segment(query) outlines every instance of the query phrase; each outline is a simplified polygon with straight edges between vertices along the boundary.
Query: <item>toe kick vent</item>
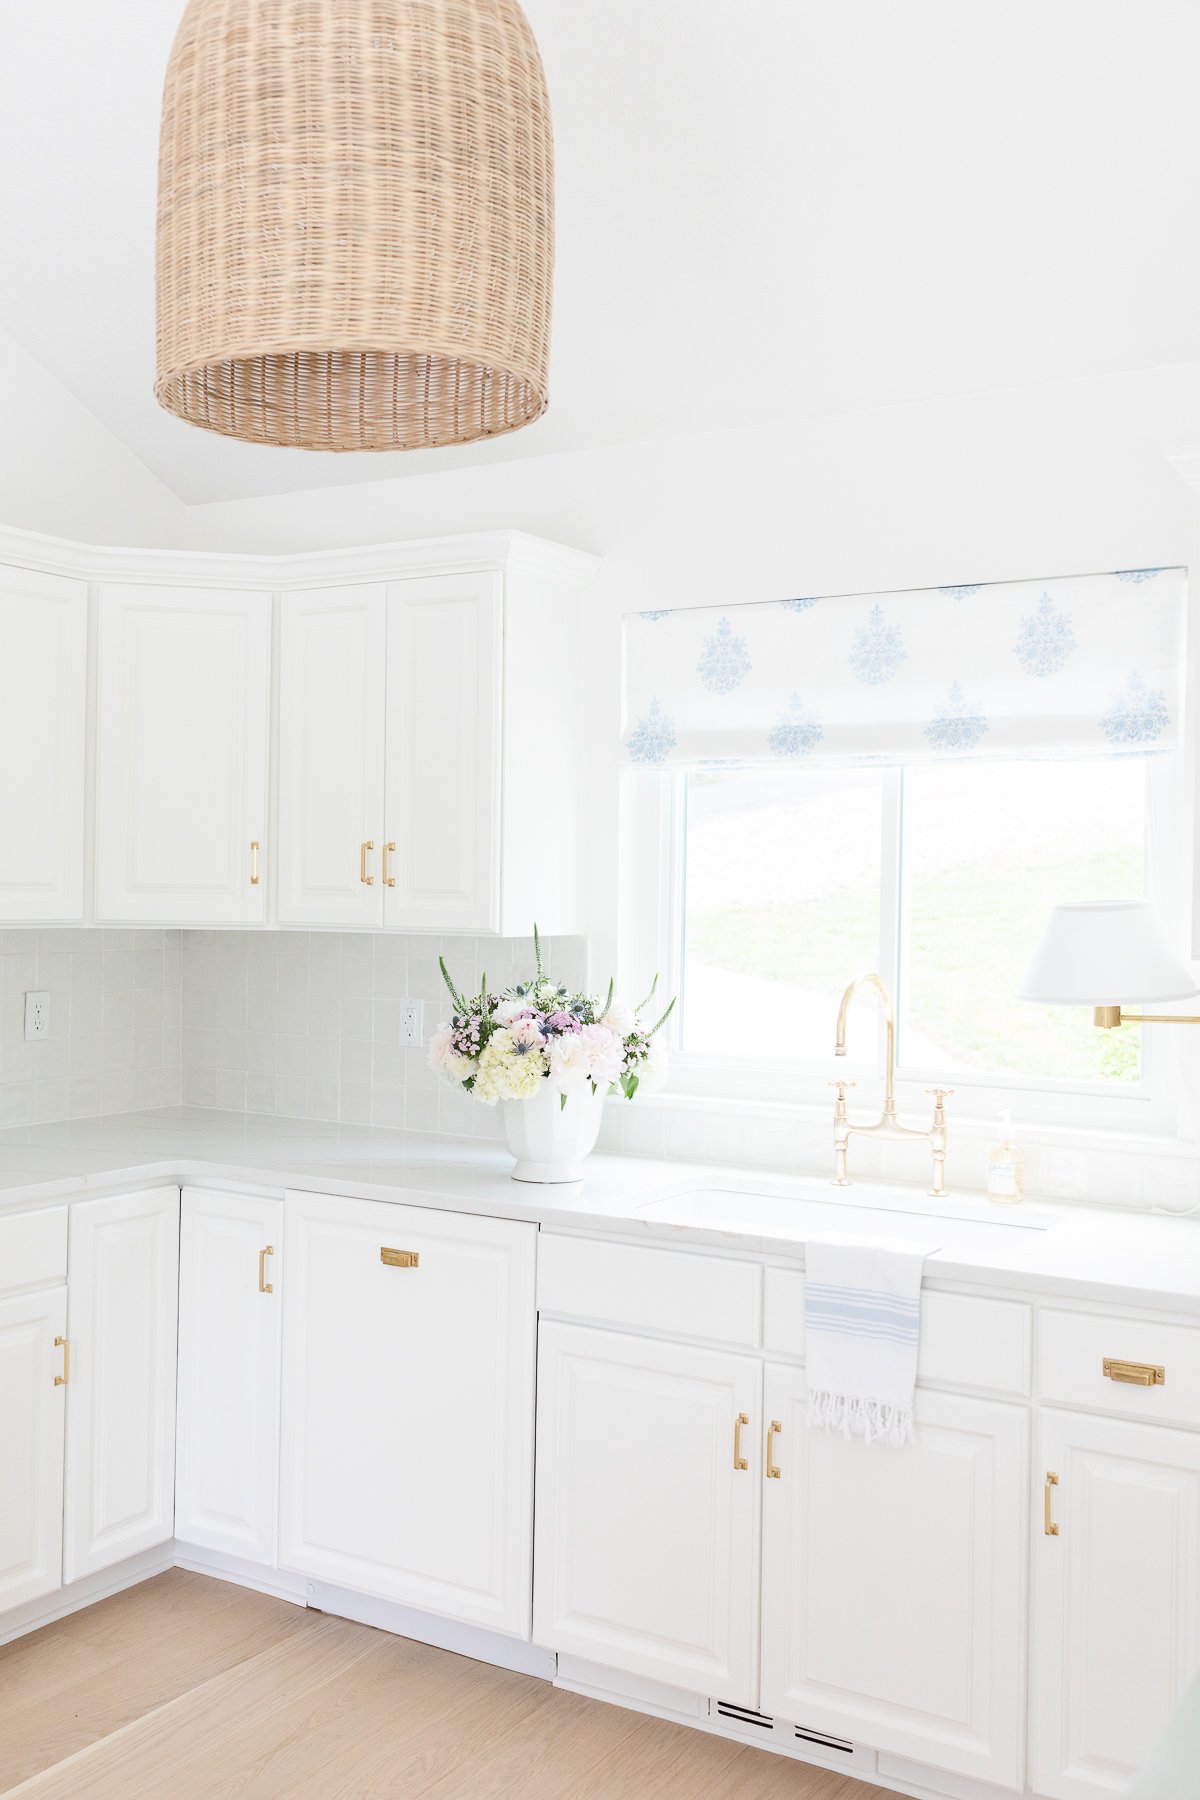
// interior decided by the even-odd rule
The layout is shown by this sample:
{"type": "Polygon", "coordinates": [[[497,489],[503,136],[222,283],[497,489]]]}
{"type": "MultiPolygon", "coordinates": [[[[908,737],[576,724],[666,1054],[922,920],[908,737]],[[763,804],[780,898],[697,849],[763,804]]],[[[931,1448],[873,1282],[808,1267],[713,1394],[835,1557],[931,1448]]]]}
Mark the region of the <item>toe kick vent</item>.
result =
{"type": "Polygon", "coordinates": [[[800,1727],[794,1727],[794,1735],[797,1740],[817,1747],[851,1756],[855,1754],[855,1747],[852,1742],[800,1727]]]}
{"type": "Polygon", "coordinates": [[[770,1732],[776,1729],[775,1722],[773,1718],[743,1707],[724,1702],[717,1702],[715,1708],[717,1715],[726,1720],[770,1732]]]}
{"type": "Polygon", "coordinates": [[[870,1774],[876,1770],[877,1756],[873,1749],[833,1735],[826,1731],[795,1724],[735,1703],[713,1700],[709,1704],[709,1715],[712,1727],[743,1742],[757,1742],[774,1752],[831,1769],[852,1769],[855,1773],[870,1774]]]}

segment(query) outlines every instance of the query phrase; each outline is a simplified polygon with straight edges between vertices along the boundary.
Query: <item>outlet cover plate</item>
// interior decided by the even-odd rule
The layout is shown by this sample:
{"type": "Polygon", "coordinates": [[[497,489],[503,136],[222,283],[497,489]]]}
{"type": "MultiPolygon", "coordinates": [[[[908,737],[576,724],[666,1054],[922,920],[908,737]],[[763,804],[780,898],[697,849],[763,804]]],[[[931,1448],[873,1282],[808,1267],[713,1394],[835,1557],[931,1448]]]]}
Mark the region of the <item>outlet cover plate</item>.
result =
{"type": "Polygon", "coordinates": [[[50,993],[46,991],[30,991],[25,994],[24,1025],[24,1036],[26,1041],[40,1041],[49,1037],[50,1006],[50,993]]]}

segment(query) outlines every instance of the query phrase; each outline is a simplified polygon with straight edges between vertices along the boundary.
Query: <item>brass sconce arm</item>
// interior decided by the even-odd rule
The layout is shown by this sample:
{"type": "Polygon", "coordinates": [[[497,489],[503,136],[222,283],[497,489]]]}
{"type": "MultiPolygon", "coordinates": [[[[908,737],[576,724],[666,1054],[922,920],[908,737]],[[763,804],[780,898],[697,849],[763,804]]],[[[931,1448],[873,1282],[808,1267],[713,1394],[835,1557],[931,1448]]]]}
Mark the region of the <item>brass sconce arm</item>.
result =
{"type": "Polygon", "coordinates": [[[1125,1012],[1120,1005],[1094,1006],[1094,1026],[1106,1029],[1116,1028],[1129,1023],[1200,1024],[1200,1015],[1169,1015],[1125,1012]]]}

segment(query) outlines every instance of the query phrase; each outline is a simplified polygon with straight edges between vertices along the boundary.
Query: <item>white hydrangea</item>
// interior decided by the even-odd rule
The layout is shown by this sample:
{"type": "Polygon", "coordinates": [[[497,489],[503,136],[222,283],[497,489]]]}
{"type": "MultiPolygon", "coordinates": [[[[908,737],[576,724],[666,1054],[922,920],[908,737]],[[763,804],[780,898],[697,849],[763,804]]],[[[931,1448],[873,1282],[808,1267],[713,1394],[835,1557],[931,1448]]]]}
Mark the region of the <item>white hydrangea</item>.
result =
{"type": "Polygon", "coordinates": [[[503,1099],[527,1099],[535,1096],[547,1071],[545,1052],[538,1049],[521,1050],[506,1029],[493,1032],[479,1059],[473,1095],[485,1104],[492,1105],[503,1099]]]}
{"type": "Polygon", "coordinates": [[[640,1065],[638,1092],[654,1093],[660,1091],[666,1083],[668,1068],[668,1051],[663,1035],[659,1033],[648,1039],[646,1060],[640,1065]]]}

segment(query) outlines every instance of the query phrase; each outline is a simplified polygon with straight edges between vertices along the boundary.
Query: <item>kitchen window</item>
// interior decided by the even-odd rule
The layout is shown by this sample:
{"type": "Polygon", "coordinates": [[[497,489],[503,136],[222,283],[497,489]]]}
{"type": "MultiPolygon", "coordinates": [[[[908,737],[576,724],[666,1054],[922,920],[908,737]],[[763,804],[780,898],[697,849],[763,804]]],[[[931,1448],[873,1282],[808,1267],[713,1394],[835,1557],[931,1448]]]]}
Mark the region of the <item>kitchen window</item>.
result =
{"type": "Polygon", "coordinates": [[[625,868],[641,872],[625,889],[626,946],[643,967],[651,958],[679,1000],[674,1021],[674,1090],[815,1102],[835,1070],[869,1087],[881,1070],[880,1012],[869,994],[851,1010],[846,1061],[832,1062],[836,1012],[844,988],[855,975],[877,968],[895,996],[901,1104],[923,1112],[925,1087],[939,1081],[955,1086],[959,1114],[973,1117],[1007,1105],[1027,1119],[1148,1130],[1168,1128],[1150,1035],[1133,1026],[1098,1032],[1086,1008],[1048,1008],[1015,999],[1015,989],[1055,903],[1153,896],[1154,840],[1173,811],[1174,759],[1119,759],[926,763],[890,768],[748,768],[630,775],[627,790],[625,868]]]}

